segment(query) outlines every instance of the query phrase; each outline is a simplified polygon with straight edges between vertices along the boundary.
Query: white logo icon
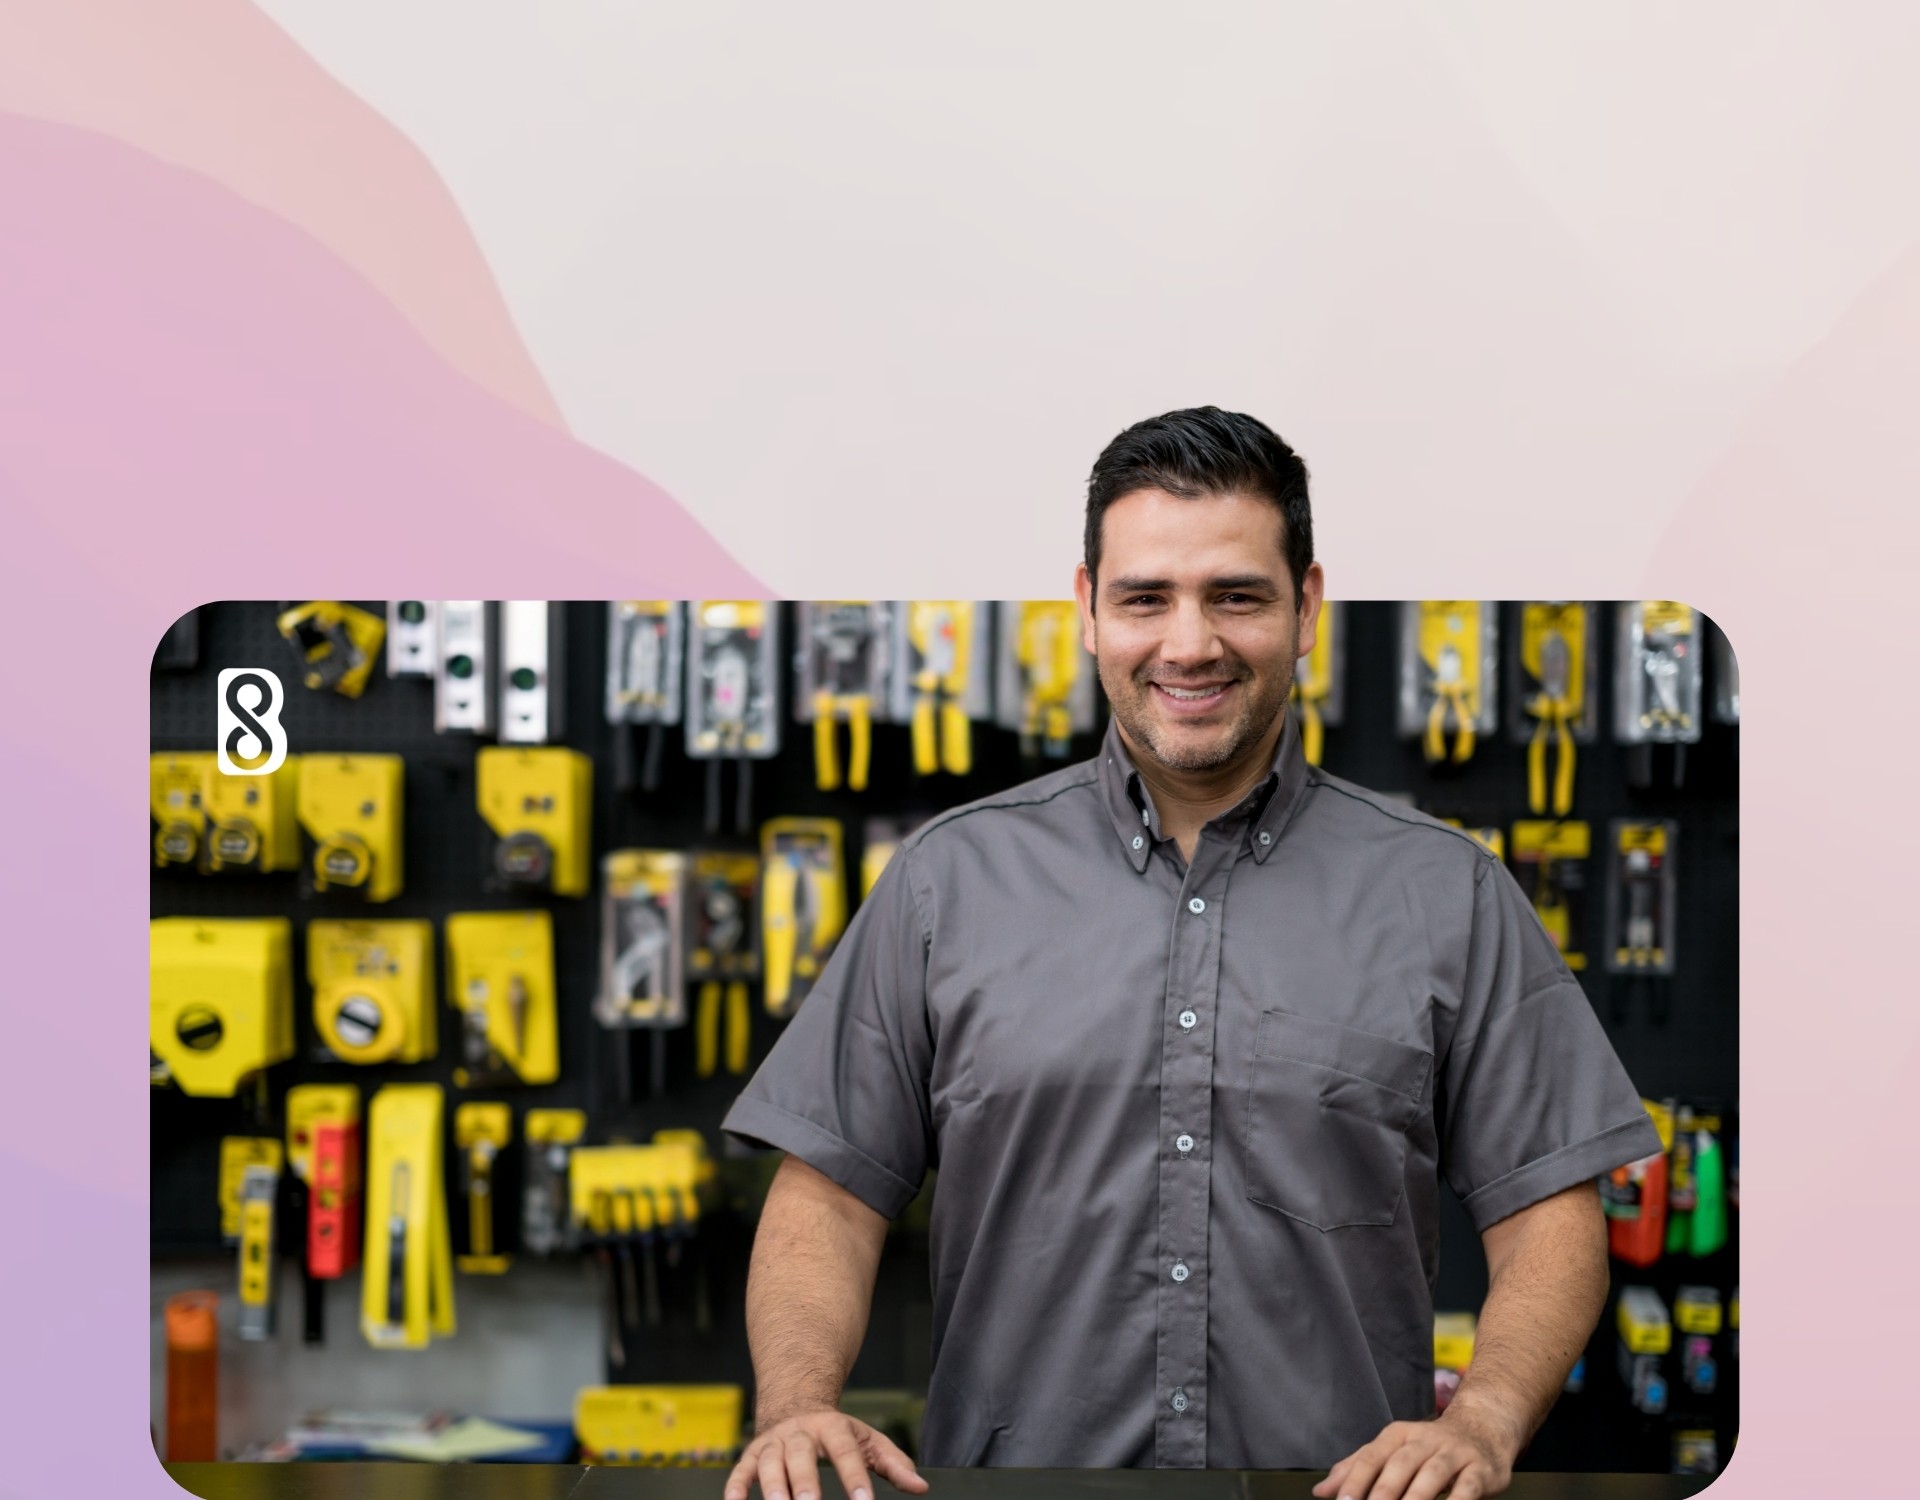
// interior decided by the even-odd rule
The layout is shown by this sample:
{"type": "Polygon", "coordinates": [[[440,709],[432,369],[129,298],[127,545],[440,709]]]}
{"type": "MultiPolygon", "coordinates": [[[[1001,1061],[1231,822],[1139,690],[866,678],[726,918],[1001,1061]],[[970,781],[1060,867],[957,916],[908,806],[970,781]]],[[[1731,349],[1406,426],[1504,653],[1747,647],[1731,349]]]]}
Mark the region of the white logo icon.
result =
{"type": "Polygon", "coordinates": [[[223,669],[218,673],[217,738],[216,755],[220,773],[232,776],[267,776],[281,767],[288,753],[287,735],[279,717],[285,699],[280,679],[271,669],[243,667],[223,669]]]}

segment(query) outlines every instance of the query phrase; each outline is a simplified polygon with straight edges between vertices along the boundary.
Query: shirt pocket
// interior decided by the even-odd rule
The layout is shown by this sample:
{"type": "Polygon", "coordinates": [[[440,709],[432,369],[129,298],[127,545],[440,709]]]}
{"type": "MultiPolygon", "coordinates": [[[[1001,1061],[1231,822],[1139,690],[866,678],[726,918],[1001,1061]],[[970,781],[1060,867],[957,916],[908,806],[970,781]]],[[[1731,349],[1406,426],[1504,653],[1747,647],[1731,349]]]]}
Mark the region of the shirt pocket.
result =
{"type": "Polygon", "coordinates": [[[1433,1054],[1412,1044],[1278,1009],[1261,1013],[1250,1074],[1244,1138],[1245,1172],[1249,1199],[1322,1230],[1394,1223],[1402,1199],[1410,1130],[1424,1111],[1433,1054]]]}

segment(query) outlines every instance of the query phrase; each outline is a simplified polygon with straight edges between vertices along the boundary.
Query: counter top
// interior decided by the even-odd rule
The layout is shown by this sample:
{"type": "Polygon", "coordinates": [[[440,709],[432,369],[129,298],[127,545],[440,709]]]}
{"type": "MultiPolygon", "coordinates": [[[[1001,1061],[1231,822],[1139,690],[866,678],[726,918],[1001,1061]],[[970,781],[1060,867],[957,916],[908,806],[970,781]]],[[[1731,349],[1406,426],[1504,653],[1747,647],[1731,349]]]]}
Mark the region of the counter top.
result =
{"type": "MultiPolygon", "coordinates": [[[[188,1492],[208,1500],[513,1500],[721,1500],[726,1474],[721,1470],[496,1464],[444,1465],[393,1463],[169,1464],[166,1471],[188,1492]]],[[[1127,1500],[1308,1500],[1319,1473],[1153,1470],[926,1469],[930,1500],[1127,1500]]],[[[1682,1500],[1711,1484],[1710,1477],[1645,1474],[1562,1474],[1517,1473],[1507,1494],[1510,1500],[1682,1500]]],[[[823,1475],[826,1500],[842,1500],[838,1483],[823,1475]]],[[[876,1485],[876,1500],[897,1494],[883,1481],[876,1485]]]]}

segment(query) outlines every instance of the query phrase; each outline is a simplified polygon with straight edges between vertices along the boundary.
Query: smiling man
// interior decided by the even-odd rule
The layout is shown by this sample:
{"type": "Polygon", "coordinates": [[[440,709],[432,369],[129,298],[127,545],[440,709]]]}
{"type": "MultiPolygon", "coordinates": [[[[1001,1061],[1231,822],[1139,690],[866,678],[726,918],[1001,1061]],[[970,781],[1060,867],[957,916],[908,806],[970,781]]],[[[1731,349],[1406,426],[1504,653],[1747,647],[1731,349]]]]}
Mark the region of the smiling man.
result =
{"type": "Polygon", "coordinates": [[[748,1297],[758,1433],[726,1486],[729,1499],[812,1500],[826,1461],[858,1500],[875,1472],[915,1494],[927,1483],[888,1440],[835,1409],[863,1335],[886,1224],[939,1167],[932,1226],[934,1356],[921,1455],[930,1466],[1329,1468],[1316,1496],[1468,1500],[1500,1491],[1596,1323],[1608,1281],[1595,1175],[1658,1150],[1658,1136],[1576,984],[1507,871],[1464,834],[1305,764],[1288,699],[1296,661],[1313,646],[1323,593],[1302,461],[1253,418],[1205,407],[1152,418],[1117,436],[1093,466],[1076,596],[1113,719],[1095,759],[944,814],[904,842],[796,1019],[726,1119],[727,1130],[786,1151],[756,1239],[748,1297]],[[1432,1299],[1443,1176],[1480,1230],[1490,1271],[1473,1366],[1445,1414],[1433,1420],[1432,1299]]]}

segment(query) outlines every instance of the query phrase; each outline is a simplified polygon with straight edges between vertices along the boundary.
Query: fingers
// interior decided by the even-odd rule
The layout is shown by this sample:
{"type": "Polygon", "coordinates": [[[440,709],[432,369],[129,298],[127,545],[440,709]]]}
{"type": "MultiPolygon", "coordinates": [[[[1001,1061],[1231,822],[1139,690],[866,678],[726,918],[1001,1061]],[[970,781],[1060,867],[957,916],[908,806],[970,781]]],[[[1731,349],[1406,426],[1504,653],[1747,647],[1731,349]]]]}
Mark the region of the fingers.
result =
{"type": "Polygon", "coordinates": [[[1311,1493],[1322,1500],[1347,1493],[1341,1486],[1341,1482],[1349,1472],[1360,1454],[1356,1452],[1343,1458],[1332,1467],[1325,1478],[1313,1487],[1311,1493]]]}
{"type": "Polygon", "coordinates": [[[1456,1449],[1444,1448],[1429,1457],[1413,1476],[1405,1491],[1405,1500],[1436,1500],[1463,1471],[1472,1472],[1468,1455],[1456,1449]]]}
{"type": "Polygon", "coordinates": [[[1390,1457],[1407,1441],[1409,1424],[1394,1423],[1383,1429],[1377,1437],[1336,1466],[1336,1472],[1343,1468],[1345,1472],[1340,1474],[1335,1491],[1340,1500],[1367,1500],[1390,1457]]]}
{"type": "Polygon", "coordinates": [[[868,1429],[866,1443],[868,1456],[874,1468],[899,1490],[909,1494],[923,1494],[929,1490],[929,1482],[919,1474],[914,1464],[900,1448],[879,1432],[868,1429]]]}
{"type": "Polygon", "coordinates": [[[759,1445],[758,1474],[761,1485],[763,1500],[790,1500],[787,1487],[783,1445],[778,1441],[765,1441],[759,1445]]]}
{"type": "Polygon", "coordinates": [[[859,1426],[850,1420],[830,1427],[822,1439],[822,1446],[832,1463],[849,1500],[871,1500],[871,1484],[858,1435],[859,1426]]]}
{"type": "Polygon", "coordinates": [[[756,1461],[754,1457],[754,1447],[750,1444],[730,1473],[724,1493],[724,1500],[747,1500],[756,1470],[756,1461]]]}
{"type": "MultiPolygon", "coordinates": [[[[1405,1442],[1389,1456],[1366,1496],[1366,1500],[1402,1500],[1412,1479],[1435,1454],[1435,1442],[1431,1439],[1421,1441],[1416,1439],[1405,1442]]],[[[1354,1500],[1362,1500],[1357,1492],[1354,1500]]]]}
{"type": "Polygon", "coordinates": [[[1451,1500],[1485,1500],[1506,1488],[1506,1469],[1499,1455],[1488,1451],[1487,1445],[1469,1429],[1450,1428],[1444,1422],[1398,1422],[1387,1425],[1373,1441],[1339,1461],[1311,1491],[1320,1500],[1437,1500],[1444,1494],[1451,1500]]]}
{"type": "Polygon", "coordinates": [[[1480,1500],[1490,1493],[1499,1493],[1497,1488],[1490,1488],[1487,1482],[1482,1479],[1478,1471],[1470,1467],[1456,1478],[1450,1490],[1451,1500],[1480,1500]]]}
{"type": "Polygon", "coordinates": [[[820,1455],[829,1458],[849,1500],[874,1500],[870,1467],[907,1494],[925,1494],[930,1487],[903,1452],[887,1438],[839,1412],[827,1412],[769,1429],[750,1443],[728,1476],[724,1500],[747,1500],[757,1479],[764,1500],[821,1500],[820,1455]]]}
{"type": "Polygon", "coordinates": [[[789,1433],[781,1444],[788,1480],[792,1487],[793,1500],[819,1500],[820,1490],[815,1437],[810,1431],[800,1430],[789,1433]]]}

